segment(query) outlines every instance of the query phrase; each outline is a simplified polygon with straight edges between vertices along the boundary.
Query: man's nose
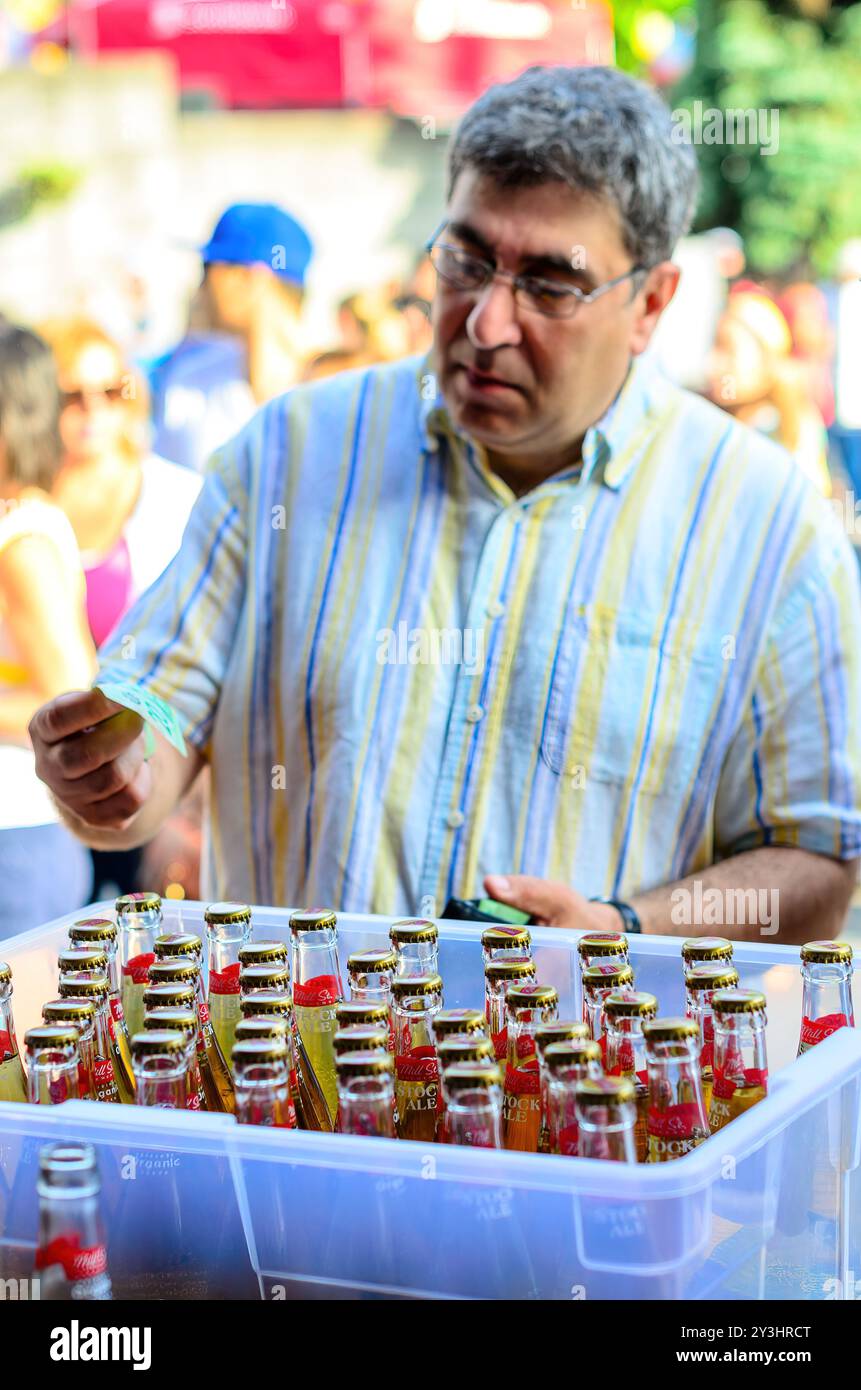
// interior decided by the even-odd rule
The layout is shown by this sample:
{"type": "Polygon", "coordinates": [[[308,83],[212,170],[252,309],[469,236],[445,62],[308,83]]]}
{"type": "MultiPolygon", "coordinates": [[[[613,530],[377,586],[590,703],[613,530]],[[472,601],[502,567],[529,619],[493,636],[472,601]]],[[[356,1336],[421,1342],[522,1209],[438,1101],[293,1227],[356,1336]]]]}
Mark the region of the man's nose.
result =
{"type": "Polygon", "coordinates": [[[514,287],[510,282],[493,279],[481,292],[466,321],[467,336],[474,347],[483,350],[519,344],[523,335],[517,319],[514,287]]]}

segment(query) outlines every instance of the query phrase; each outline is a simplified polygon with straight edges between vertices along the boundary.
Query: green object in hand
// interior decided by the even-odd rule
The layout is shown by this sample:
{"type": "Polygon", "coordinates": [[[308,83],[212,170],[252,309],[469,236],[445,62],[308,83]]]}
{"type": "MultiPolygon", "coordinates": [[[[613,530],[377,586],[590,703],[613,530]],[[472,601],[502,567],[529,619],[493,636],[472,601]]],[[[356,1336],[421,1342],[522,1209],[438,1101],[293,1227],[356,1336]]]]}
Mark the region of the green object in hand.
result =
{"type": "Polygon", "coordinates": [[[477,905],[480,911],[514,925],[527,925],[531,915],[512,906],[489,899],[480,899],[477,905]]]}

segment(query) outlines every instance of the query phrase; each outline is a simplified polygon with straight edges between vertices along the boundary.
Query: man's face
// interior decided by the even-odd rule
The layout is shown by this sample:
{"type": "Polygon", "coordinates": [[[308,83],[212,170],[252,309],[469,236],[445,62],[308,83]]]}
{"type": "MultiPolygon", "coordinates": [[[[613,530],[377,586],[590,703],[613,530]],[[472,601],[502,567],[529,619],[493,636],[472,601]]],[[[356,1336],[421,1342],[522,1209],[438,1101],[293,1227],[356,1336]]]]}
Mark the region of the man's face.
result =
{"type": "MultiPolygon", "coordinates": [[[[624,381],[631,356],[643,351],[659,315],[643,289],[633,294],[631,281],[624,281],[568,318],[548,318],[515,302],[511,281],[495,280],[479,291],[455,289],[439,277],[433,312],[435,363],[441,388],[455,424],[500,458],[535,465],[569,451],[606,409],[624,381]]],[[[633,260],[624,246],[617,213],[611,205],[556,182],[520,189],[503,189],[486,176],[466,168],[458,178],[449,204],[447,223],[437,240],[463,249],[506,270],[538,276],[588,291],[632,269],[633,260]]],[[[671,297],[677,272],[668,271],[672,284],[663,301],[671,297]]]]}

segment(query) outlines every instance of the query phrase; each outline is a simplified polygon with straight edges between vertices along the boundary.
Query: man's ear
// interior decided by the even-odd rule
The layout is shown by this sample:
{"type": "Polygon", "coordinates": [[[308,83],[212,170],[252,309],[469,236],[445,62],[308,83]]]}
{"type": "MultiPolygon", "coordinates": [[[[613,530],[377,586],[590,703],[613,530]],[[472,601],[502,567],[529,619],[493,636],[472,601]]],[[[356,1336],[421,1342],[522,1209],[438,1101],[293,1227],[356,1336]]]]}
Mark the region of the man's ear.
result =
{"type": "Polygon", "coordinates": [[[637,293],[635,313],[630,342],[631,353],[636,356],[642,353],[648,345],[661,315],[673,297],[680,279],[680,268],[671,261],[664,261],[650,269],[643,284],[637,293]]]}

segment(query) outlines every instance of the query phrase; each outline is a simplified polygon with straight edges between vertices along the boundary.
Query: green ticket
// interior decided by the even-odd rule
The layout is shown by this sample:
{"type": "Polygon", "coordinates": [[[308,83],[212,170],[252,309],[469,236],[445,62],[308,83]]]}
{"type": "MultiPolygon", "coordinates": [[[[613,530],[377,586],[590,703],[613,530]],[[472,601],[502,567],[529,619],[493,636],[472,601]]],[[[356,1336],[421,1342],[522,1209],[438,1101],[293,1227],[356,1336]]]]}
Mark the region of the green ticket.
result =
{"type": "Polygon", "coordinates": [[[142,686],[129,682],[106,682],[96,684],[94,688],[98,689],[110,700],[132,710],[143,718],[147,724],[146,756],[150,756],[153,750],[150,727],[162,734],[184,757],[188,755],[179,719],[174,709],[164,700],[142,686]]]}

